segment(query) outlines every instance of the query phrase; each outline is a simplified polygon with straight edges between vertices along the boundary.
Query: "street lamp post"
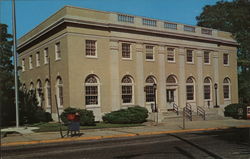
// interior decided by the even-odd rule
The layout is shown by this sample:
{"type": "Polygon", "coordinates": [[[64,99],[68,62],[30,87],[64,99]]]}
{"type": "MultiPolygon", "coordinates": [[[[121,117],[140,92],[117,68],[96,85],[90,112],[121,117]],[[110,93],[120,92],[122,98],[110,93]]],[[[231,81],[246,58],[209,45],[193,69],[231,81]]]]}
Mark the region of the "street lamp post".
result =
{"type": "Polygon", "coordinates": [[[214,84],[215,94],[215,104],[214,108],[218,108],[219,107],[217,103],[217,94],[218,84],[216,83],[214,84]]]}
{"type": "Polygon", "coordinates": [[[154,96],[154,103],[155,109],[154,109],[157,114],[156,123],[157,125],[158,123],[158,109],[156,101],[156,94],[157,84],[155,83],[153,84],[154,96]]]}

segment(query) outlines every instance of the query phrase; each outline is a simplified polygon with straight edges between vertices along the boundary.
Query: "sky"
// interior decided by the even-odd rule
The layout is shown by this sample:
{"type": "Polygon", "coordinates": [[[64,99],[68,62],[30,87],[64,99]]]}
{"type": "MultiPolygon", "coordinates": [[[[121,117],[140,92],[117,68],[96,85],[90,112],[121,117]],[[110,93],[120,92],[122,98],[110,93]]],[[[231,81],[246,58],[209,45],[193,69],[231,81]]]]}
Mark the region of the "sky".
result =
{"type": "MultiPolygon", "coordinates": [[[[16,0],[16,20],[17,38],[19,38],[28,32],[61,8],[66,5],[76,6],[79,7],[92,9],[104,11],[108,11],[117,12],[152,18],[191,25],[196,25],[196,21],[195,17],[199,15],[202,11],[202,8],[206,5],[211,5],[215,4],[219,0],[16,0]]],[[[11,0],[0,0],[0,23],[8,24],[9,28],[8,29],[9,33],[12,33],[12,25],[11,21],[12,17],[12,4],[11,0]]]]}

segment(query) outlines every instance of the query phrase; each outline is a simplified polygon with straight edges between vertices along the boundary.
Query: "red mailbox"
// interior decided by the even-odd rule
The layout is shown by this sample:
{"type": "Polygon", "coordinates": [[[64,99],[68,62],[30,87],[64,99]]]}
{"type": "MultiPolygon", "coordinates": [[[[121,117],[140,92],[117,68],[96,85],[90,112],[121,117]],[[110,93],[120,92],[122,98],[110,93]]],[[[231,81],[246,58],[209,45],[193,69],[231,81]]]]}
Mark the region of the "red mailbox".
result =
{"type": "Polygon", "coordinates": [[[75,119],[75,114],[67,114],[67,118],[70,122],[71,121],[75,119]]]}

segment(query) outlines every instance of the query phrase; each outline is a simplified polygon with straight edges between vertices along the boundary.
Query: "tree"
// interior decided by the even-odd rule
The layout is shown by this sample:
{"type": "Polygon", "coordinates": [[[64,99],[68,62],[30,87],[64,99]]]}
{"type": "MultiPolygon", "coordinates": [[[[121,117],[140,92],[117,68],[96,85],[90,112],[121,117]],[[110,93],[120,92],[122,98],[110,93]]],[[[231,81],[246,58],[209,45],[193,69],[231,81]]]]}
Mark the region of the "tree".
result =
{"type": "Polygon", "coordinates": [[[228,2],[222,0],[218,2],[214,5],[208,5],[203,8],[203,12],[198,16],[196,17],[198,26],[207,27],[217,29],[223,31],[231,32],[236,40],[239,44],[237,55],[238,55],[238,72],[239,82],[238,80],[239,86],[239,95],[245,103],[250,103],[250,45],[250,0],[235,0],[228,2]]]}

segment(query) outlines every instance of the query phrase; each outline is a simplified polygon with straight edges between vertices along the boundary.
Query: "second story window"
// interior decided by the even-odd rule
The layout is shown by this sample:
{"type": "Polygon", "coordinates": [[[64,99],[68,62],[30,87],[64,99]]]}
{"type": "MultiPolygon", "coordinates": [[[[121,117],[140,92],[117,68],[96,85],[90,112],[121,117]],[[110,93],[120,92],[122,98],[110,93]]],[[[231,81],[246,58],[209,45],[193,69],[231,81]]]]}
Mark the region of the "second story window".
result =
{"type": "Polygon", "coordinates": [[[29,58],[29,69],[32,69],[33,67],[32,55],[30,55],[29,58]]]}
{"type": "Polygon", "coordinates": [[[55,44],[55,58],[56,60],[61,59],[61,53],[60,42],[59,42],[55,44]]]}
{"type": "Polygon", "coordinates": [[[229,65],[229,54],[225,54],[227,53],[223,54],[223,64],[225,65],[229,65]]]}
{"type": "Polygon", "coordinates": [[[22,71],[25,71],[25,59],[22,59],[22,71]]]}
{"type": "Polygon", "coordinates": [[[152,26],[156,27],[157,25],[157,21],[155,20],[147,19],[143,18],[142,21],[142,23],[143,25],[152,26]]]}
{"type": "Polygon", "coordinates": [[[44,64],[47,64],[49,62],[48,49],[49,48],[45,48],[44,51],[44,64]]]}
{"type": "Polygon", "coordinates": [[[132,23],[134,23],[134,17],[132,16],[119,14],[118,17],[118,21],[132,23]]]}
{"type": "Polygon", "coordinates": [[[127,43],[122,43],[122,58],[129,59],[131,58],[131,45],[127,43]]]}
{"type": "Polygon", "coordinates": [[[191,32],[195,32],[195,27],[191,26],[188,26],[184,25],[184,31],[191,32]]]}
{"type": "Polygon", "coordinates": [[[167,60],[170,62],[174,62],[175,60],[175,49],[173,48],[167,48],[167,60]]]}
{"type": "Polygon", "coordinates": [[[204,63],[206,64],[210,64],[210,52],[209,51],[205,51],[204,54],[204,63]]]}
{"type": "Polygon", "coordinates": [[[154,60],[154,50],[153,52],[154,48],[155,47],[147,45],[146,48],[146,60],[154,60]]]}
{"type": "Polygon", "coordinates": [[[164,25],[165,28],[177,30],[177,24],[173,23],[169,23],[165,22],[164,25]]]}
{"type": "Polygon", "coordinates": [[[40,52],[37,52],[36,55],[36,65],[37,67],[40,66],[40,52]]]}
{"type": "Polygon", "coordinates": [[[193,50],[187,50],[186,53],[186,62],[191,63],[193,63],[193,50]]]}
{"type": "Polygon", "coordinates": [[[97,56],[96,53],[96,41],[92,40],[86,40],[86,56],[91,56],[96,57],[97,56]]]}

